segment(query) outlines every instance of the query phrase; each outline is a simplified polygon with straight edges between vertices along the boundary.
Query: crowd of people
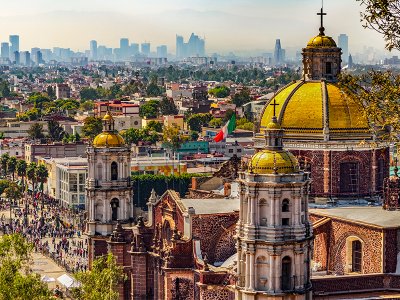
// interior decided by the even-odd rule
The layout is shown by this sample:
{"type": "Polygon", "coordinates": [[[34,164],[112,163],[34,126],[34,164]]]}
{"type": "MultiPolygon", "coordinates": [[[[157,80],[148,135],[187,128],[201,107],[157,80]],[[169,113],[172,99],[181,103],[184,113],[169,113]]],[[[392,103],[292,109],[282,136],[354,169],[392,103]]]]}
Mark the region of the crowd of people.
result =
{"type": "Polygon", "coordinates": [[[27,207],[22,203],[18,206],[12,208],[11,219],[9,214],[10,208],[8,201],[0,201],[0,208],[2,212],[0,219],[0,231],[7,234],[16,232],[21,234],[34,244],[35,251],[40,252],[49,257],[69,272],[85,271],[88,267],[88,258],[87,241],[81,234],[84,227],[83,221],[76,217],[75,213],[68,209],[60,208],[56,202],[49,198],[45,199],[43,209],[40,200],[27,196],[29,204],[27,207]]]}

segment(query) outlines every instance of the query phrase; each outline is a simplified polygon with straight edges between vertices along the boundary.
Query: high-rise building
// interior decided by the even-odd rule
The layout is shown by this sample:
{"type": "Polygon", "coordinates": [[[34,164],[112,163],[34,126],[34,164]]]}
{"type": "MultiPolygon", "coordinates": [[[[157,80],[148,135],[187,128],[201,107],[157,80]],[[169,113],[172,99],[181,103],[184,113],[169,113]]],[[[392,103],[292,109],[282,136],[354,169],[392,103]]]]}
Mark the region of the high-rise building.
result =
{"type": "Polygon", "coordinates": [[[40,50],[35,52],[34,60],[36,64],[40,64],[43,63],[43,58],[42,53],[40,50]]]}
{"type": "Polygon", "coordinates": [[[32,60],[36,63],[38,63],[37,58],[37,52],[40,52],[40,48],[34,47],[35,48],[31,48],[31,56],[30,54],[31,60],[32,60]]]}
{"type": "Polygon", "coordinates": [[[176,56],[179,60],[179,58],[183,58],[185,56],[184,51],[184,40],[182,36],[178,36],[177,34],[176,39],[176,56]]]}
{"type": "Polygon", "coordinates": [[[10,49],[9,44],[10,43],[4,42],[2,43],[1,44],[1,57],[4,58],[9,58],[10,56],[10,49]]]}
{"type": "Polygon", "coordinates": [[[338,47],[342,49],[342,55],[344,62],[348,62],[349,53],[348,44],[348,36],[345,34],[340,34],[338,37],[338,47]]]}
{"type": "Polygon", "coordinates": [[[281,47],[281,43],[280,39],[276,39],[275,47],[274,52],[274,63],[275,65],[279,65],[279,64],[283,63],[283,52],[281,47]]]}
{"type": "Polygon", "coordinates": [[[139,44],[135,43],[131,43],[130,46],[130,53],[132,53],[132,55],[136,55],[139,54],[139,44]]]}
{"type": "Polygon", "coordinates": [[[20,57],[21,63],[22,65],[29,66],[31,63],[30,55],[29,51],[24,51],[20,53],[20,57]]]}
{"type": "Polygon", "coordinates": [[[129,40],[128,38],[121,38],[120,41],[120,52],[119,50],[120,58],[124,59],[128,57],[130,53],[130,49],[129,40]]]}
{"type": "Polygon", "coordinates": [[[157,47],[157,57],[160,58],[166,58],[167,56],[167,46],[165,45],[161,45],[157,47]]]}
{"type": "Polygon", "coordinates": [[[98,49],[97,42],[96,40],[92,40],[91,42],[90,40],[90,59],[93,60],[97,60],[97,51],[98,49]]]}
{"type": "Polygon", "coordinates": [[[141,53],[146,56],[149,56],[150,54],[150,43],[146,42],[144,43],[142,43],[141,46],[141,53]]]}
{"type": "Polygon", "coordinates": [[[19,53],[19,35],[11,35],[9,36],[10,48],[10,54],[13,55],[17,50],[19,53]]]}
{"type": "Polygon", "coordinates": [[[11,54],[11,62],[16,64],[17,65],[21,64],[20,63],[20,52],[16,51],[15,52],[11,54]]]}
{"type": "Polygon", "coordinates": [[[205,40],[199,37],[199,36],[192,33],[187,43],[184,43],[183,37],[177,35],[176,38],[176,57],[179,59],[196,56],[201,57],[205,56],[205,40]]]}

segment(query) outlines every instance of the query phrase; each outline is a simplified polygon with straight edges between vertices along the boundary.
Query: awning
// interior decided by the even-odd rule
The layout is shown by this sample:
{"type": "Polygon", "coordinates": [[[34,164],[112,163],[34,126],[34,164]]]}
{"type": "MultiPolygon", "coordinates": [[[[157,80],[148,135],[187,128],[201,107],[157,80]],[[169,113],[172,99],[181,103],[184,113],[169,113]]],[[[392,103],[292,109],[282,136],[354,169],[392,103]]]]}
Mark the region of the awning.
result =
{"type": "Polygon", "coordinates": [[[64,274],[57,278],[57,281],[61,283],[64,287],[69,288],[80,287],[81,285],[80,283],[73,278],[66,274],[64,274]]]}

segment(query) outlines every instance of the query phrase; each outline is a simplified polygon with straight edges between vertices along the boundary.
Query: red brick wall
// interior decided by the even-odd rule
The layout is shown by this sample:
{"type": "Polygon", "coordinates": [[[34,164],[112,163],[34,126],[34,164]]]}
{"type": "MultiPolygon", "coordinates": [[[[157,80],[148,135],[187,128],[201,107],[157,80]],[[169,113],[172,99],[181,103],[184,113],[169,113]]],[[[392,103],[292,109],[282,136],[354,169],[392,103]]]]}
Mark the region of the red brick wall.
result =
{"type": "MultiPolygon", "coordinates": [[[[354,161],[359,163],[359,196],[371,195],[374,186],[377,190],[381,190],[381,187],[376,187],[376,181],[372,182],[373,163],[377,164],[378,157],[383,157],[385,161],[385,171],[384,177],[388,177],[389,173],[389,148],[376,150],[375,161],[373,162],[373,150],[359,151],[331,151],[332,154],[324,155],[324,151],[304,150],[289,150],[298,157],[307,158],[307,160],[311,165],[311,176],[312,180],[311,187],[311,195],[314,196],[328,197],[331,195],[334,197],[345,196],[347,195],[340,192],[340,163],[354,161]],[[331,182],[331,188],[329,185],[325,185],[325,191],[324,189],[324,178],[327,176],[332,176],[331,180],[328,177],[325,181],[325,183],[331,182]],[[324,171],[324,161],[327,165],[328,169],[324,171]]],[[[378,171],[376,170],[376,176],[378,171]]]]}
{"type": "MultiPolygon", "coordinates": [[[[382,230],[360,224],[356,224],[332,218],[329,226],[323,225],[314,232],[315,233],[313,260],[316,262],[320,262],[323,264],[326,260],[326,252],[328,251],[328,271],[329,271],[335,274],[342,275],[346,273],[345,267],[346,265],[346,239],[351,236],[355,236],[363,241],[363,245],[362,252],[363,252],[362,273],[366,274],[371,273],[378,273],[382,272],[382,247],[383,245],[382,230]],[[320,236],[325,233],[325,237],[320,236]]],[[[315,220],[318,216],[310,214],[310,219],[315,220]]]]}
{"type": "Polygon", "coordinates": [[[193,216],[192,223],[192,234],[194,239],[200,239],[201,251],[207,254],[208,259],[210,263],[214,262],[217,257],[220,260],[224,260],[232,255],[232,251],[235,251],[232,234],[228,234],[230,241],[226,241],[226,245],[221,244],[217,244],[223,236],[227,234],[227,229],[230,228],[228,231],[232,233],[233,228],[236,224],[238,219],[238,213],[233,213],[231,214],[200,215],[193,216]]]}
{"type": "Polygon", "coordinates": [[[387,229],[389,230],[385,230],[384,235],[385,246],[384,251],[384,272],[387,273],[393,273],[396,271],[397,261],[397,254],[398,250],[397,248],[398,238],[397,234],[398,230],[396,229],[387,229]]]}
{"type": "Polygon", "coordinates": [[[146,267],[147,253],[133,253],[131,260],[132,261],[131,268],[131,290],[132,300],[146,299],[147,291],[147,265],[146,267]]]}

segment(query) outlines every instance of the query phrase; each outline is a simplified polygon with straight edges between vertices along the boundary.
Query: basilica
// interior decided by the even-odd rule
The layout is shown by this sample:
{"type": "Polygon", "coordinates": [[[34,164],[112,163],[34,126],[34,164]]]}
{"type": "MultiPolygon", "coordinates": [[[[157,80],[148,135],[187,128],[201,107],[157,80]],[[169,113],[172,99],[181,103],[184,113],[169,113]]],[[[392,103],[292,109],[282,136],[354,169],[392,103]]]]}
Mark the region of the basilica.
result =
{"type": "Polygon", "coordinates": [[[399,200],[400,180],[389,178],[389,148],[370,127],[360,107],[336,85],[341,68],[341,51],[332,38],[325,35],[322,20],[319,34],[311,39],[303,50],[303,79],[281,88],[265,107],[255,139],[256,152],[246,164],[214,174],[230,186],[231,193],[222,197],[202,197],[195,191],[183,199],[174,191],[168,190],[162,196],[153,192],[147,203],[148,209],[145,214],[137,212],[132,204],[132,187],[130,183],[130,151],[122,137],[115,133],[113,117],[107,113],[103,119],[103,131],[88,148],[89,172],[87,181],[88,217],[86,232],[89,242],[89,265],[98,256],[112,252],[127,275],[127,280],[119,285],[120,300],[160,299],[225,300],[322,299],[329,296],[346,295],[351,299],[361,298],[379,292],[383,294],[400,290],[400,259],[400,204],[399,200]],[[382,194],[385,186],[385,207],[356,207],[309,209],[309,202],[336,200],[371,199],[382,194]]]}

